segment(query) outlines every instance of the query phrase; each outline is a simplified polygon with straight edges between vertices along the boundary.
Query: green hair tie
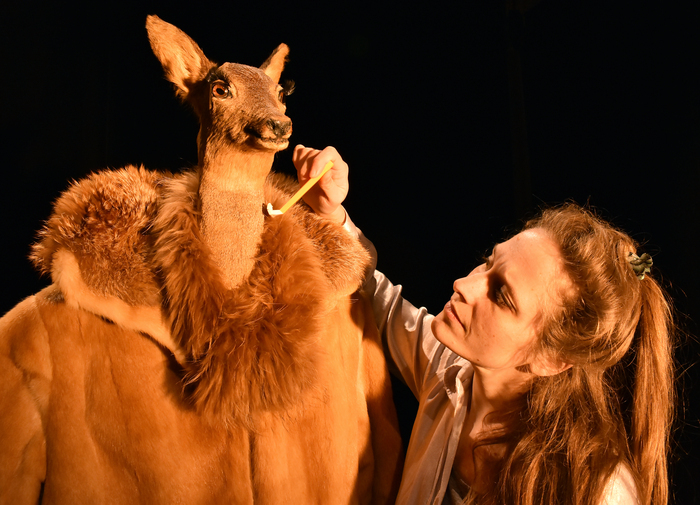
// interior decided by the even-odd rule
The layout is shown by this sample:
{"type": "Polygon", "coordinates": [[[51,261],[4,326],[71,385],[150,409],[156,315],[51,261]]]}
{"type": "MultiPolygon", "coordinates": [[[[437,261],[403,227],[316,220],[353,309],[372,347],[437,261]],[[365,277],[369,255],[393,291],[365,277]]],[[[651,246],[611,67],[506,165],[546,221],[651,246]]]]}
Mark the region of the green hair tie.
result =
{"type": "Polygon", "coordinates": [[[653,264],[653,261],[650,255],[644,252],[641,256],[637,256],[634,252],[630,252],[627,259],[635,273],[640,280],[644,279],[646,274],[650,272],[650,270],[653,264]]]}

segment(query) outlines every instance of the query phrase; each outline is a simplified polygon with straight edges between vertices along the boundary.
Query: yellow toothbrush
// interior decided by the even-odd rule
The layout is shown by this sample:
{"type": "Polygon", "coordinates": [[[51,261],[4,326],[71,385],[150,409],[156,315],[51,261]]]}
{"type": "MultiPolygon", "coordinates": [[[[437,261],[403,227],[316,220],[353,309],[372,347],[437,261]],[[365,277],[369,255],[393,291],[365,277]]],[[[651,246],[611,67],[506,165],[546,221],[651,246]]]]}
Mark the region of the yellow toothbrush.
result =
{"type": "Polygon", "coordinates": [[[312,187],[332,168],[334,162],[329,161],[324,167],[320,174],[310,179],[278,210],[274,210],[271,203],[267,203],[267,211],[270,216],[280,215],[287,211],[290,208],[312,187]]]}

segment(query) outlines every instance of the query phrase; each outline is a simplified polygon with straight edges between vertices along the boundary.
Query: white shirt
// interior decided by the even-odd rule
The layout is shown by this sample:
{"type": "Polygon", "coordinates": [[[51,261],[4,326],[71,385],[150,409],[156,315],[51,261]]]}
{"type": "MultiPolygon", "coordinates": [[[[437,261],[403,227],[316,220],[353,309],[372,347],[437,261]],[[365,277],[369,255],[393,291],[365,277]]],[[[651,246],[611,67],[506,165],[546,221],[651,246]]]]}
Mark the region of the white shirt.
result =
{"type": "MultiPolygon", "coordinates": [[[[378,270],[365,286],[365,291],[373,297],[373,307],[376,321],[387,351],[390,369],[404,381],[420,402],[407,451],[402,480],[396,504],[460,504],[463,498],[460,492],[461,487],[451,480],[453,464],[467,410],[467,401],[473,375],[472,365],[436,340],[431,331],[432,316],[423,308],[417,308],[402,298],[400,285],[395,286],[378,270]]],[[[633,505],[638,503],[634,481],[626,466],[620,464],[608,483],[601,505],[633,505]]]]}
{"type": "MultiPolygon", "coordinates": [[[[452,470],[463,424],[467,413],[467,401],[473,375],[472,364],[446,347],[433,336],[431,326],[433,318],[424,307],[417,308],[403,298],[401,285],[394,286],[381,272],[375,270],[377,254],[374,246],[346,214],[345,229],[359,239],[372,255],[372,263],[367,273],[367,280],[363,289],[371,298],[375,319],[387,353],[386,357],[390,370],[408,386],[419,401],[419,405],[407,450],[402,478],[396,504],[401,505],[457,505],[462,503],[466,484],[452,479],[452,470]]],[[[627,465],[619,465],[608,482],[600,505],[638,505],[636,486],[627,465]]]]}

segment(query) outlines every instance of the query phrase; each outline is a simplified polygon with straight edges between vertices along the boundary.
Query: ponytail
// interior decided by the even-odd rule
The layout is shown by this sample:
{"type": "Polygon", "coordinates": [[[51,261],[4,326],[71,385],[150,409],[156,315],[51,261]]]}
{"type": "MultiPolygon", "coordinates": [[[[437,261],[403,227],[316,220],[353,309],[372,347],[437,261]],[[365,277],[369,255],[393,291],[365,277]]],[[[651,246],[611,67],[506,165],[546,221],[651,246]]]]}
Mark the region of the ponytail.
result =
{"type": "Polygon", "coordinates": [[[641,313],[635,336],[636,350],[635,358],[636,364],[633,393],[633,403],[629,438],[631,455],[639,481],[640,501],[643,505],[668,503],[668,486],[667,463],[670,430],[673,417],[675,404],[672,330],[672,313],[670,305],[659,285],[652,279],[648,277],[641,281],[641,313]]]}

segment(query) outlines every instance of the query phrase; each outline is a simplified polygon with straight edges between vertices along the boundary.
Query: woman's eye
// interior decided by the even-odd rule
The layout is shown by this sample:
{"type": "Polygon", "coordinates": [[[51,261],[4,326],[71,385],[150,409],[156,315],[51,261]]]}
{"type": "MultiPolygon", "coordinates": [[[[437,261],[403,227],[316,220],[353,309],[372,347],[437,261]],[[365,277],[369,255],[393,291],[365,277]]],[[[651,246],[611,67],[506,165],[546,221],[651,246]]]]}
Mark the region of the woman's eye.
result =
{"type": "Polygon", "coordinates": [[[212,96],[219,98],[228,98],[230,95],[230,91],[228,87],[222,82],[215,82],[212,86],[212,96]]]}
{"type": "Polygon", "coordinates": [[[503,289],[504,288],[500,287],[496,289],[495,294],[495,298],[496,302],[499,306],[508,307],[508,303],[506,298],[503,292],[503,289]]]}

